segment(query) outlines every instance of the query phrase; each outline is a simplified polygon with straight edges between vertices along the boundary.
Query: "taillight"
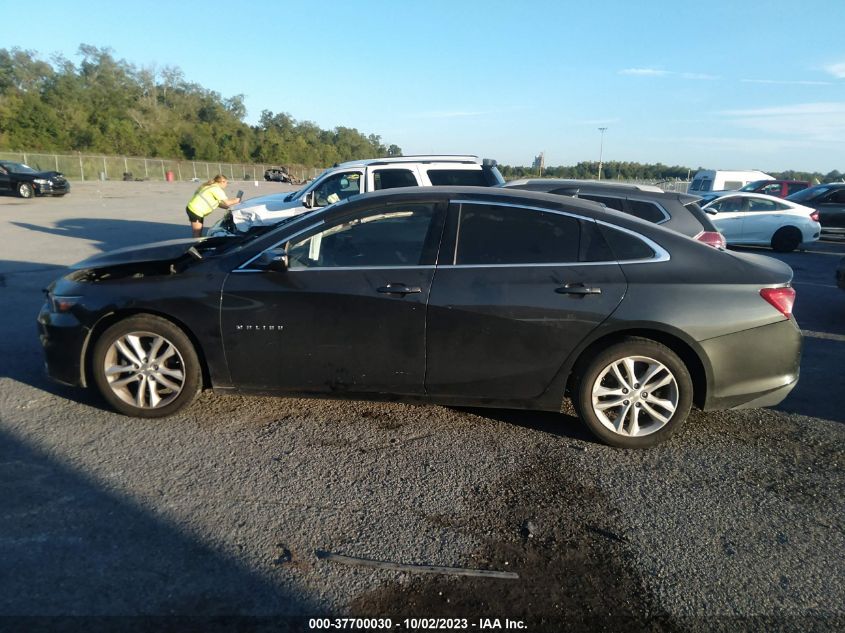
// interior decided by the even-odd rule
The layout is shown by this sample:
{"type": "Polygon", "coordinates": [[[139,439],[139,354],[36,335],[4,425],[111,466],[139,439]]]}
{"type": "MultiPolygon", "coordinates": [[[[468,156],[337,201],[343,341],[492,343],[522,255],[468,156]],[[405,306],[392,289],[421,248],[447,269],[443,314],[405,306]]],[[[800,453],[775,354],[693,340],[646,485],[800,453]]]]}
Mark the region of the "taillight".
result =
{"type": "Polygon", "coordinates": [[[720,249],[725,249],[727,245],[724,235],[719,232],[703,231],[694,237],[694,239],[702,242],[710,246],[720,249]]]}
{"type": "Polygon", "coordinates": [[[792,309],[795,301],[796,293],[794,289],[790,287],[780,287],[778,288],[764,288],[760,290],[760,295],[788,319],[791,317],[792,309]]]}
{"type": "Polygon", "coordinates": [[[810,214],[810,218],[815,222],[819,222],[819,215],[818,211],[815,211],[810,214]]]}

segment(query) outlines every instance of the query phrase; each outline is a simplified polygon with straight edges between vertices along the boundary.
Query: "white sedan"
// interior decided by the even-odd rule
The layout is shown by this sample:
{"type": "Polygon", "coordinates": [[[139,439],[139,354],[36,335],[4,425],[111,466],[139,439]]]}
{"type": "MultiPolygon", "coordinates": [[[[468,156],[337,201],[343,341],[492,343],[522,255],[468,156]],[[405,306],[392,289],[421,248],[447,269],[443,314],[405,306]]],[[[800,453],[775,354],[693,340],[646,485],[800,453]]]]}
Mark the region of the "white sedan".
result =
{"type": "Polygon", "coordinates": [[[722,195],[701,207],[711,215],[711,219],[718,229],[724,236],[728,244],[770,245],[773,250],[780,252],[790,252],[801,244],[815,241],[819,239],[821,228],[816,210],[776,197],[762,194],[737,192],[732,194],[722,195]]]}

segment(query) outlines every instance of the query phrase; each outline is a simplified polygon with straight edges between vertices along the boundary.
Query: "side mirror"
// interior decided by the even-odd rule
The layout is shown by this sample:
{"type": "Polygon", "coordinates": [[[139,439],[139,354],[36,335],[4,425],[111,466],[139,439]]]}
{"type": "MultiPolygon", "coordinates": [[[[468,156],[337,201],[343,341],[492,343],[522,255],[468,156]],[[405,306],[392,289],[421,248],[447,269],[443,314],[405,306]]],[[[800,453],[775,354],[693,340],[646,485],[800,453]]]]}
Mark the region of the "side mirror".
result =
{"type": "Polygon", "coordinates": [[[288,267],[288,257],[287,252],[283,249],[271,249],[263,252],[257,261],[258,265],[266,271],[275,272],[285,272],[288,267]]]}
{"type": "Polygon", "coordinates": [[[316,191],[312,190],[304,197],[303,202],[303,206],[310,209],[314,207],[316,202],[316,191]]]}

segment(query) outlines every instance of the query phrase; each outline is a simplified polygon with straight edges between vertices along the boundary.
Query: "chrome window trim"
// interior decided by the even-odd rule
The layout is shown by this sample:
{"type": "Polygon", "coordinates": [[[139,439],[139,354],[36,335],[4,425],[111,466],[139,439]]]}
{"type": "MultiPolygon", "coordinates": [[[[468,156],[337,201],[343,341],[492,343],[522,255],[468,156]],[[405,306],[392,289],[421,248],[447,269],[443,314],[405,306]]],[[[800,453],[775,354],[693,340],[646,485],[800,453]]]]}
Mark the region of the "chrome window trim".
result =
{"type": "MultiPolygon", "coordinates": [[[[437,266],[441,268],[522,267],[578,266],[621,264],[659,263],[671,260],[670,253],[649,238],[629,229],[604,221],[570,212],[534,206],[494,201],[485,201],[465,199],[451,200],[451,204],[471,204],[512,207],[557,214],[575,218],[581,220],[594,222],[628,234],[642,241],[652,249],[655,254],[652,258],[629,260],[610,260],[595,262],[573,262],[506,264],[448,264],[437,266]]],[[[458,240],[456,231],[455,250],[455,261],[457,254],[458,240]]]]}

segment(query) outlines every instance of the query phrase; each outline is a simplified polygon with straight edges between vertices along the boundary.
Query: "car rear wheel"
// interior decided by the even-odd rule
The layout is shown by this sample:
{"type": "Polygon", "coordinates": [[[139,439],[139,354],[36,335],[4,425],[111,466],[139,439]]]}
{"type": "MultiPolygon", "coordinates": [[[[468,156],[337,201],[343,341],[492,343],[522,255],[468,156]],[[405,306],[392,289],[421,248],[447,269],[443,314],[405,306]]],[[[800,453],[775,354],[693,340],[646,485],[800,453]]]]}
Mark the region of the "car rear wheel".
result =
{"type": "Polygon", "coordinates": [[[579,415],[594,435],[607,444],[623,448],[645,448],[666,440],[679,429],[687,417],[691,407],[693,387],[689,372],[681,359],[667,347],[649,339],[631,338],[604,349],[585,364],[576,377],[575,405],[579,415]]]}
{"type": "Polygon", "coordinates": [[[778,252],[790,252],[796,249],[802,241],[802,234],[796,227],[784,227],[777,230],[772,238],[771,243],[772,249],[778,252]]]}
{"type": "Polygon", "coordinates": [[[33,186],[29,183],[20,183],[17,189],[18,195],[22,198],[32,198],[34,195],[34,191],[33,186]]]}
{"type": "Polygon", "coordinates": [[[199,360],[190,340],[182,330],[167,320],[151,315],[137,315],[116,323],[103,332],[95,344],[92,361],[94,379],[101,394],[116,410],[129,416],[148,418],[164,417],[175,413],[187,406],[193,401],[201,386],[201,374],[199,360]]]}

